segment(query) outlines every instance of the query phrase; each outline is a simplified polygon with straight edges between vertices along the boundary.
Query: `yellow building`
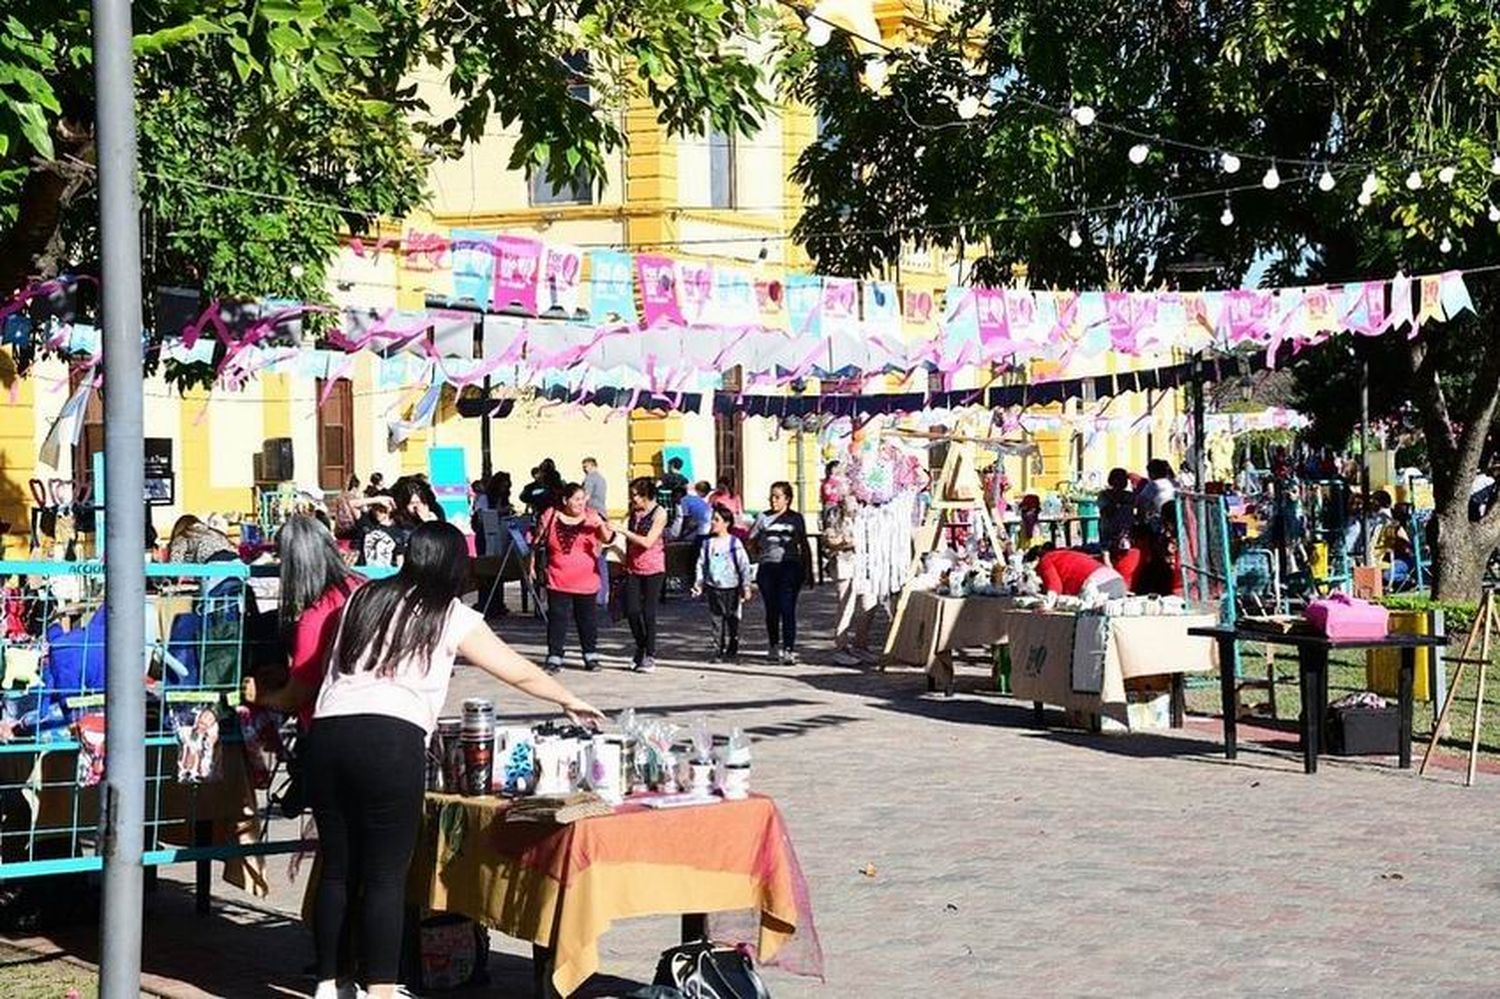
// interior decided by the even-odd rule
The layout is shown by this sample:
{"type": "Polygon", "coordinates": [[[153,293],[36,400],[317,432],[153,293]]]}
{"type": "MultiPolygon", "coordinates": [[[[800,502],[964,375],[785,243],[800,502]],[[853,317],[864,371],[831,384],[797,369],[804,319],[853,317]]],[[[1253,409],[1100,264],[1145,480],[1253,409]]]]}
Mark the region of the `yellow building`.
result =
{"type": "MultiPolygon", "coordinates": [[[[557,189],[543,179],[508,169],[514,135],[497,124],[459,159],[431,166],[429,209],[384,236],[471,230],[525,233],[578,246],[646,247],[770,268],[806,268],[807,258],[785,237],[801,213],[801,192],[787,177],[816,132],[816,122],[806,107],[778,107],[755,136],[669,137],[648,103],[638,102],[622,116],[627,146],[611,158],[602,177],[557,189]]],[[[449,389],[434,422],[393,449],[387,443],[387,421],[400,418],[414,402],[412,390],[379,386],[374,357],[362,355],[332,371],[334,385],[288,374],[261,374],[242,389],[176,394],[157,376],[146,383],[146,435],[171,441],[176,478],[175,502],[154,511],[155,526],[164,533],[179,513],[252,514],[258,456],[270,440],[291,439],[294,483],[309,492],[339,488],[348,476],[426,471],[431,447],[463,447],[468,478],[480,476],[480,420],[459,417],[449,389]]],[[[611,508],[622,510],[629,476],[658,473],[664,446],[690,448],[695,479],[731,478],[754,509],[777,478],[798,482],[798,435],[767,419],[702,414],[630,414],[542,408],[493,421],[493,469],[511,473],[517,493],[541,458],[552,457],[566,478],[577,478],[583,457],[596,457],[610,484],[611,508]]],[[[31,503],[27,481],[83,478],[102,439],[98,399],[90,408],[76,447],[62,447],[55,463],[43,464],[36,455],[69,394],[67,368],[51,360],[40,364],[0,410],[0,520],[9,522],[12,554],[29,529],[31,503]]],[[[1037,434],[1041,464],[1015,462],[1008,476],[1021,489],[1041,489],[1119,464],[1140,470],[1150,450],[1164,454],[1168,443],[1161,429],[1181,405],[1175,396],[1157,407],[1154,442],[1141,432],[1089,444],[1067,430],[1037,434]]],[[[407,266],[399,254],[344,251],[331,270],[330,295],[339,306],[421,308],[428,294],[446,295],[452,287],[448,273],[407,266]]],[[[919,39],[924,25],[953,5],[935,0],[841,0],[862,31],[878,30],[890,45],[919,39]]],[[[910,253],[900,268],[902,282],[936,292],[953,279],[952,262],[937,254],[910,253]]],[[[822,456],[810,434],[801,449],[803,505],[813,507],[822,456]]],[[[448,98],[445,82],[435,74],[416,81],[438,111],[448,98]]],[[[992,381],[988,369],[956,373],[947,387],[980,388],[992,381]]],[[[1111,404],[1110,415],[1146,414],[1147,399],[1127,395],[1111,404]]],[[[919,372],[908,383],[889,378],[889,390],[926,388],[927,378],[919,372]]]]}

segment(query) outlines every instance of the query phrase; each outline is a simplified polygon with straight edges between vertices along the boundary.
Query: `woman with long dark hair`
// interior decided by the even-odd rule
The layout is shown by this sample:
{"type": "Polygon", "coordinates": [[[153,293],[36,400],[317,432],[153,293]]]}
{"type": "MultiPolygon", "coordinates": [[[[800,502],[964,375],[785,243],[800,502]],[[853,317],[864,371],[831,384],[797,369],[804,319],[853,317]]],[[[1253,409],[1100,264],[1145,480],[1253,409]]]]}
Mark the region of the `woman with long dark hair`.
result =
{"type": "Polygon", "coordinates": [[[290,668],[287,683],[277,690],[260,692],[252,679],[246,683],[246,700],[286,713],[297,713],[304,732],[312,721],[314,699],[318,693],[344,606],[364,578],[349,571],[337,547],[335,539],[319,521],[307,514],[294,514],[281,526],[275,540],[280,563],[279,615],[282,635],[290,652],[290,668]]]}
{"type": "Polygon", "coordinates": [[[626,541],[624,606],[635,643],[634,667],[637,672],[652,672],[654,668],[657,607],[660,603],[666,568],[663,536],[668,520],[667,512],[656,501],[656,484],[650,477],[639,477],[631,482],[629,489],[630,519],[619,529],[626,541]]]}
{"type": "Polygon", "coordinates": [[[380,999],[396,995],[407,874],[419,829],[425,782],[425,748],[446,698],[456,655],[531,696],[559,705],[574,722],[598,726],[604,716],[502,642],[485,624],[482,616],[459,600],[468,579],[467,547],[462,533],[450,524],[429,522],[414,529],[400,573],[362,586],[347,603],[317,703],[304,757],[309,796],[317,824],[323,866],[314,915],[318,978],[317,999],[335,998],[340,937],[350,916],[351,887],[358,887],[357,953],[369,994],[380,999]]]}
{"type": "Polygon", "coordinates": [[[547,589],[548,652],[544,669],[551,674],[563,669],[568,618],[572,617],[578,634],[585,670],[597,671],[601,666],[597,648],[595,609],[601,584],[600,574],[603,546],[613,538],[614,532],[597,511],[588,507],[584,486],[569,482],[562,489],[560,506],[543,513],[533,550],[545,565],[545,578],[537,581],[547,589]]]}

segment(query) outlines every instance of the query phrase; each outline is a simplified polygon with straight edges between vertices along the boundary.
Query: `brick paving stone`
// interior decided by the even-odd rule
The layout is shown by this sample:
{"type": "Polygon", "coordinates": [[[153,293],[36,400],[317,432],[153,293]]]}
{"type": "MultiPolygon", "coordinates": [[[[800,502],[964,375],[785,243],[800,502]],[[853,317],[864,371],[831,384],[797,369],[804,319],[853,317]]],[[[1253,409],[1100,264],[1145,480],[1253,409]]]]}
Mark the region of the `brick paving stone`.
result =
{"type": "MultiPolygon", "coordinates": [[[[706,624],[702,608],[676,599],[663,608],[662,651],[654,676],[629,673],[624,626],[604,631],[608,668],[596,675],[570,670],[562,677],[575,691],[611,713],[628,706],[686,721],[701,713],[720,729],[741,725],[754,733],[754,785],[778,799],[807,875],[826,959],[827,985],[766,970],[776,998],[956,996],[1287,996],[1494,995],[1500,991],[1500,860],[1492,847],[1500,781],[1484,775],[1472,790],[1458,787],[1451,772],[1423,780],[1384,763],[1327,761],[1317,776],[1303,775],[1298,755],[1248,744],[1232,764],[1221,757],[1217,722],[1198,720],[1181,733],[1110,736],[1031,728],[1030,707],[995,695],[979,669],[961,670],[958,697],[931,696],[915,671],[876,672],[830,666],[831,592],[822,587],[808,598],[804,665],[782,668],[748,656],[738,665],[704,664],[706,624]]],[[[288,995],[308,986],[296,973],[312,956],[307,935],[285,920],[261,959],[252,922],[229,927],[201,924],[198,937],[235,950],[236,984],[225,983],[212,958],[163,957],[194,942],[193,929],[172,940],[156,932],[146,956],[208,994],[265,995],[272,980],[288,995]]],[[[659,951],[675,942],[676,920],[651,918],[619,922],[600,941],[604,974],[585,994],[617,995],[650,978],[659,951]]],[[[460,669],[450,697],[490,695],[507,723],[547,712],[471,669],[460,669]]],[[[526,995],[526,945],[495,935],[498,995],[526,995]]],[[[501,635],[532,656],[543,648],[538,622],[512,615],[496,624],[501,635]]],[[[267,907],[295,913],[302,885],[278,883],[267,907]]],[[[746,647],[763,648],[758,605],[750,605],[746,647]]]]}

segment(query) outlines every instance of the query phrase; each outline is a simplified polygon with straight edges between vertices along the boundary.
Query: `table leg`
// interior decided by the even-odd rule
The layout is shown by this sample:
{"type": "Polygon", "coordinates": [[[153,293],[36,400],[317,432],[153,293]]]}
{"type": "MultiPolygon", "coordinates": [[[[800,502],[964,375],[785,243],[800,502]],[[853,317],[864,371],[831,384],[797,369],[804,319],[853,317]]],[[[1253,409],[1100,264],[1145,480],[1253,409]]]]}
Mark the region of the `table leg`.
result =
{"type": "Polygon", "coordinates": [[[1175,672],[1171,677],[1171,691],[1170,695],[1171,727],[1175,729],[1183,729],[1185,722],[1185,689],[1184,674],[1175,672]]]}
{"type": "Polygon", "coordinates": [[[1326,692],[1327,650],[1316,646],[1302,646],[1299,650],[1299,674],[1302,702],[1301,732],[1305,774],[1313,774],[1317,772],[1321,738],[1323,713],[1326,709],[1326,692]]]}
{"type": "Polygon", "coordinates": [[[952,697],[955,689],[955,671],[951,652],[938,652],[933,655],[928,672],[928,692],[935,692],[941,688],[945,696],[952,697]]]}
{"type": "Polygon", "coordinates": [[[1235,667],[1236,657],[1236,644],[1234,638],[1223,638],[1218,640],[1219,650],[1219,668],[1221,676],[1221,706],[1223,722],[1223,732],[1226,758],[1232,760],[1237,757],[1237,707],[1235,667]]]}
{"type": "Polygon", "coordinates": [[[555,965],[555,956],[551,948],[533,943],[533,971],[534,995],[539,999],[561,999],[553,985],[552,976],[555,965]]]}
{"type": "MultiPolygon", "coordinates": [[[[208,860],[198,860],[195,865],[196,869],[196,882],[195,886],[196,910],[198,914],[209,914],[211,910],[212,863],[208,860]]],[[[194,846],[206,847],[212,845],[213,831],[213,824],[211,820],[197,820],[194,825],[194,846]]]]}
{"type": "Polygon", "coordinates": [[[681,916],[682,943],[690,943],[708,939],[707,924],[707,916],[703,913],[686,913],[681,916]]]}
{"type": "Polygon", "coordinates": [[[1400,727],[1398,739],[1398,766],[1402,769],[1409,769],[1411,765],[1411,744],[1414,706],[1414,679],[1416,652],[1415,648],[1403,648],[1401,652],[1399,682],[1399,697],[1400,727]]]}

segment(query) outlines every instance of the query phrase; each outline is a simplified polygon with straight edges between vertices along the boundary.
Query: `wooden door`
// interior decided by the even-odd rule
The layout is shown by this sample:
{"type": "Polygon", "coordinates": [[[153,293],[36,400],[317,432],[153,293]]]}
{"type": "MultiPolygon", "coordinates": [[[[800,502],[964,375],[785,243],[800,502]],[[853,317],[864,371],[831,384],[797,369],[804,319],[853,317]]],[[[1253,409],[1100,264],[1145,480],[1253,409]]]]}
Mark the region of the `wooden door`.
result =
{"type": "Polygon", "coordinates": [[[327,399],[317,410],[319,486],[326,491],[342,490],[355,469],[352,391],[352,383],[347,379],[337,379],[329,390],[325,380],[317,380],[319,399],[328,390],[327,399]]]}

